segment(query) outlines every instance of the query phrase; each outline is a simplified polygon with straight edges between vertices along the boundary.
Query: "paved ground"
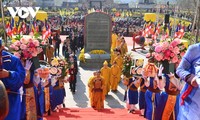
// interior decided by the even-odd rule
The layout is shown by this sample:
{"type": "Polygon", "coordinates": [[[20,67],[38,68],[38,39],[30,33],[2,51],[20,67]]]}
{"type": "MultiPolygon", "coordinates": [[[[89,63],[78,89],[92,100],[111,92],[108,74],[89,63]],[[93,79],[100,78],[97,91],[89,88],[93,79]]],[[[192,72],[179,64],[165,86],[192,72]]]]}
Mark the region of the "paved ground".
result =
{"type": "MultiPolygon", "coordinates": [[[[97,69],[86,69],[79,67],[79,71],[77,77],[77,84],[76,93],[74,94],[73,95],[69,89],[69,83],[66,83],[65,86],[66,92],[66,96],[65,101],[66,107],[71,108],[77,107],[84,108],[90,107],[89,101],[89,97],[87,83],[88,79],[92,76],[93,72],[97,69]]],[[[109,93],[107,97],[106,95],[105,104],[105,108],[125,108],[126,106],[125,102],[123,101],[124,97],[125,87],[121,82],[118,87],[118,91],[116,93],[110,92],[109,93]]],[[[131,53],[133,56],[133,58],[145,58],[145,57],[141,50],[137,50],[137,52],[131,52],[131,53]]],[[[132,39],[130,38],[125,38],[127,42],[129,51],[130,53],[132,46],[132,39]]],[[[66,38],[64,37],[66,36],[62,36],[62,39],[66,38]]],[[[146,58],[145,61],[146,63],[146,58]]]]}

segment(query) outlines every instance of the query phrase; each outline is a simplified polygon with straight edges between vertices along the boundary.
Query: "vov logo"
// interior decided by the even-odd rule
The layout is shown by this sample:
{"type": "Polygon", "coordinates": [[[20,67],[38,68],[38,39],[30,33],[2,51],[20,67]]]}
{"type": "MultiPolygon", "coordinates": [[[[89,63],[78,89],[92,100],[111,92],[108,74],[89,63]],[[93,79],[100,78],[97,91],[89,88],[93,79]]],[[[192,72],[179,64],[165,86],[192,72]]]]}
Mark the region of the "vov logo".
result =
{"type": "Polygon", "coordinates": [[[12,18],[16,18],[14,17],[18,14],[19,17],[22,18],[27,18],[29,15],[29,13],[32,17],[33,19],[35,17],[40,7],[35,7],[35,11],[32,7],[15,7],[15,11],[13,8],[14,7],[7,7],[7,8],[10,13],[12,17],[12,18]]]}

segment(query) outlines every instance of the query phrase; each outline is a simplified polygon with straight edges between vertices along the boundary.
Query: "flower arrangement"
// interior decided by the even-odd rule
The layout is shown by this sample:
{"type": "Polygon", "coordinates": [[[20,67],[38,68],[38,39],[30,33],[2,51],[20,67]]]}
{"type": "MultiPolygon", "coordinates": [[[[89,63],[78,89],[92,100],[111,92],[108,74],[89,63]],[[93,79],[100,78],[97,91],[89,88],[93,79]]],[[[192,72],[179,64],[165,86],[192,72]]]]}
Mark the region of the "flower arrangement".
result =
{"type": "Polygon", "coordinates": [[[92,54],[105,54],[107,53],[103,50],[93,50],[89,52],[92,54]]]}
{"type": "Polygon", "coordinates": [[[181,41],[180,39],[176,39],[172,40],[173,39],[169,39],[167,40],[159,43],[155,43],[153,44],[153,48],[152,52],[148,53],[147,56],[147,57],[151,56],[155,58],[154,59],[158,62],[161,62],[166,60],[170,63],[178,63],[180,60],[184,55],[186,51],[186,47],[184,45],[181,41]]]}
{"type": "Polygon", "coordinates": [[[13,42],[10,46],[11,49],[14,53],[14,55],[20,58],[26,59],[30,59],[37,56],[41,51],[42,53],[42,47],[41,49],[40,44],[38,40],[30,38],[22,38],[19,40],[13,41],[13,42]]]}
{"type": "Polygon", "coordinates": [[[42,68],[38,68],[37,71],[39,75],[42,79],[47,79],[50,73],[50,72],[48,67],[40,67],[42,68]]]}
{"type": "Polygon", "coordinates": [[[85,60],[84,49],[83,49],[80,51],[79,58],[80,61],[85,63],[85,60]]]}
{"type": "Polygon", "coordinates": [[[66,75],[67,71],[67,63],[65,59],[61,58],[55,58],[51,61],[51,65],[50,72],[51,74],[56,76],[60,78],[64,78],[67,74],[66,75]]]}
{"type": "Polygon", "coordinates": [[[130,76],[131,78],[131,75],[130,70],[133,63],[132,62],[131,54],[126,54],[124,57],[123,67],[122,72],[123,75],[129,78],[130,76]]]}

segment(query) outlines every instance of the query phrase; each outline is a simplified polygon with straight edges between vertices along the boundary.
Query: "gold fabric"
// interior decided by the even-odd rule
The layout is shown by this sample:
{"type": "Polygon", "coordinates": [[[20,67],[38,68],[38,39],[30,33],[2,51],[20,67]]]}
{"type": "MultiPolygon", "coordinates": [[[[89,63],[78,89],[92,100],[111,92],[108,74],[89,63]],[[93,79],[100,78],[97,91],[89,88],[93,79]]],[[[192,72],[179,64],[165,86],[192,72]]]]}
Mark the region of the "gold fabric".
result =
{"type": "Polygon", "coordinates": [[[162,116],[162,120],[175,120],[175,117],[173,113],[175,104],[176,104],[176,98],[177,96],[172,95],[168,95],[168,98],[163,112],[162,116]],[[171,117],[172,116],[174,117],[171,117]]]}
{"type": "Polygon", "coordinates": [[[45,87],[44,89],[45,101],[45,112],[49,112],[47,111],[50,110],[50,98],[49,91],[49,87],[45,87]]]}
{"type": "Polygon", "coordinates": [[[34,88],[32,87],[30,88],[26,88],[26,98],[25,96],[26,102],[26,120],[37,120],[37,116],[36,105],[34,92],[34,88]]]}

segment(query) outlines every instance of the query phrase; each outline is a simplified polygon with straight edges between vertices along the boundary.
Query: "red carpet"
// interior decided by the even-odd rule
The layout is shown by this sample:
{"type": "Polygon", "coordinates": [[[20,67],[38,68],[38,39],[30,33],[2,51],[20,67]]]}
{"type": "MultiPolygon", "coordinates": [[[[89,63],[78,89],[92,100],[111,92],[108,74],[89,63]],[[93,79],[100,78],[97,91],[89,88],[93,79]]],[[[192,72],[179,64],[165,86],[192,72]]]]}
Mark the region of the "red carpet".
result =
{"type": "Polygon", "coordinates": [[[126,109],[120,109],[116,108],[112,109],[105,109],[98,111],[91,108],[63,108],[62,110],[61,108],[59,112],[52,112],[51,116],[48,116],[43,119],[46,120],[76,120],[74,119],[83,120],[145,120],[144,118],[139,115],[138,110],[135,114],[129,113],[128,113],[126,109]]]}

